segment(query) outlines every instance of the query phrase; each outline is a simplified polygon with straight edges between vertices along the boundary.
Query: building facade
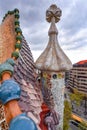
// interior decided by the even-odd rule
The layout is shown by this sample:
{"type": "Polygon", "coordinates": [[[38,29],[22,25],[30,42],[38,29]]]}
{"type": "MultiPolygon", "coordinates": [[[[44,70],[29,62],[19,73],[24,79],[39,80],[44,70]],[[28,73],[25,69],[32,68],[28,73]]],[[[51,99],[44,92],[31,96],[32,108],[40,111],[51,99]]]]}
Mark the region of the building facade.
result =
{"type": "Polygon", "coordinates": [[[77,120],[80,119],[80,121],[87,121],[87,60],[83,60],[85,61],[76,62],[78,63],[74,64],[72,69],[66,73],[66,79],[65,77],[66,87],[71,91],[69,92],[73,92],[73,90],[74,88],[78,90],[79,92],[84,94],[84,97],[79,106],[76,105],[75,102],[72,102],[72,112],[78,117],[77,120]]]}
{"type": "Polygon", "coordinates": [[[73,67],[69,72],[68,71],[66,75],[67,77],[66,76],[67,80],[66,78],[67,84],[65,85],[68,85],[66,86],[72,88],[70,89],[76,88],[81,92],[85,94],[87,93],[87,61],[85,60],[86,61],[81,61],[73,65],[73,67]]]}

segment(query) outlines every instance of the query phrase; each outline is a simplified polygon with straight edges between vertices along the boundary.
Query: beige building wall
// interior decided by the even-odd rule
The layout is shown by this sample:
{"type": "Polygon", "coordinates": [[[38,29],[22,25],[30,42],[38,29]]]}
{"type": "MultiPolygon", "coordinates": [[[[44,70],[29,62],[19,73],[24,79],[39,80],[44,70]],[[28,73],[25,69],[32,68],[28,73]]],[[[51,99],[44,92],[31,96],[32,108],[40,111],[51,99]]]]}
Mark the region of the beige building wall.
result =
{"type": "Polygon", "coordinates": [[[68,86],[72,88],[76,88],[81,92],[87,94],[87,67],[81,66],[83,67],[72,67],[74,68],[69,71],[68,85],[68,86]]]}

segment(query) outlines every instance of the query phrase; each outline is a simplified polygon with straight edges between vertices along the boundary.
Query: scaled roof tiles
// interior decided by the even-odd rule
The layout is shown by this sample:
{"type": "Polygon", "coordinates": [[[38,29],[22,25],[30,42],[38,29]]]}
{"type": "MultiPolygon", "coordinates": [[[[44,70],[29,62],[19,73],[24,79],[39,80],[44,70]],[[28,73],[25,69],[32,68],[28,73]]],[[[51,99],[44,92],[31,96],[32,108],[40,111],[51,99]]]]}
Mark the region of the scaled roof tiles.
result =
{"type": "Polygon", "coordinates": [[[22,111],[27,113],[27,115],[33,119],[38,125],[40,121],[39,113],[40,115],[41,109],[41,98],[40,89],[38,89],[35,82],[34,71],[34,63],[32,55],[29,47],[24,38],[23,36],[22,43],[22,47],[20,52],[19,57],[16,64],[14,68],[14,73],[13,78],[20,84],[21,88],[21,96],[19,101],[19,105],[22,111]]]}

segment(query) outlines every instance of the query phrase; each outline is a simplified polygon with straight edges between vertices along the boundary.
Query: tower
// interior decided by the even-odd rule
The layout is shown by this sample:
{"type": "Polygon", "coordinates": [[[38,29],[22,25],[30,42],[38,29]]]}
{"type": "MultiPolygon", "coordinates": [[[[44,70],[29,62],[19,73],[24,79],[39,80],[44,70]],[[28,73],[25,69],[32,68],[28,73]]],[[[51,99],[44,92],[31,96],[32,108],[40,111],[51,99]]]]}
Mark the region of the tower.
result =
{"type": "Polygon", "coordinates": [[[46,48],[43,52],[38,59],[37,59],[35,64],[37,69],[41,71],[42,90],[43,98],[45,102],[48,106],[50,109],[50,110],[54,109],[59,113],[60,117],[60,122],[58,126],[57,125],[57,130],[62,130],[63,128],[63,118],[64,100],[64,77],[65,71],[71,69],[72,67],[71,61],[68,58],[60,47],[57,39],[58,31],[56,27],[55,23],[57,23],[60,19],[62,12],[56,5],[51,5],[47,11],[46,12],[46,19],[51,25],[48,33],[49,37],[49,41],[48,44],[46,48]]]}

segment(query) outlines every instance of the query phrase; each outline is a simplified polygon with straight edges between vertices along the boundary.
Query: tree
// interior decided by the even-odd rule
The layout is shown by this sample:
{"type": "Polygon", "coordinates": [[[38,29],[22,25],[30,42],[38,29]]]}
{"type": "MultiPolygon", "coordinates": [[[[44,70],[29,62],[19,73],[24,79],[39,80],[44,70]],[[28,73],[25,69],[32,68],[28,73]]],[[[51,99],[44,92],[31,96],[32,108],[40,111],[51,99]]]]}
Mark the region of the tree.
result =
{"type": "Polygon", "coordinates": [[[80,92],[75,88],[74,90],[73,88],[74,93],[72,93],[68,96],[70,96],[70,100],[73,101],[77,102],[76,103],[76,105],[80,105],[81,102],[84,96],[84,94],[80,92]]]}
{"type": "Polygon", "coordinates": [[[87,123],[83,122],[82,121],[79,125],[79,130],[87,130],[87,123]]]}
{"type": "Polygon", "coordinates": [[[72,111],[70,102],[67,100],[65,100],[64,103],[64,112],[63,125],[63,130],[68,130],[69,128],[69,121],[71,118],[72,111]]]}

